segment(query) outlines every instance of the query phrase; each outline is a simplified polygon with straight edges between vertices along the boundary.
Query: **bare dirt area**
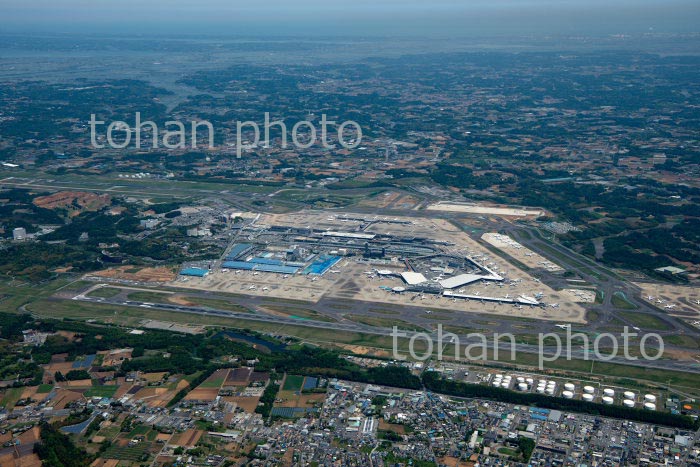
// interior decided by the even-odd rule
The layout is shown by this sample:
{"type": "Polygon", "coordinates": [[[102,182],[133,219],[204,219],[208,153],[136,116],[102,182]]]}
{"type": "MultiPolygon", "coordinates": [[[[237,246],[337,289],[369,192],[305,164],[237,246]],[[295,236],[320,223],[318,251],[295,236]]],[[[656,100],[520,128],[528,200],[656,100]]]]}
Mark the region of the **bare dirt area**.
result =
{"type": "Polygon", "coordinates": [[[259,397],[230,396],[222,397],[223,401],[234,403],[244,411],[247,413],[253,413],[257,407],[259,402],[259,397]]]}
{"type": "Polygon", "coordinates": [[[62,191],[50,195],[38,197],[33,200],[33,204],[39,207],[47,209],[53,209],[60,208],[69,210],[71,216],[75,216],[85,211],[96,211],[111,204],[111,199],[110,195],[85,192],[62,191]]]}
{"type": "Polygon", "coordinates": [[[143,268],[139,267],[125,265],[91,273],[90,275],[94,277],[127,281],[158,283],[164,283],[172,281],[177,277],[176,271],[170,267],[159,267],[155,268],[147,267],[143,268]]]}

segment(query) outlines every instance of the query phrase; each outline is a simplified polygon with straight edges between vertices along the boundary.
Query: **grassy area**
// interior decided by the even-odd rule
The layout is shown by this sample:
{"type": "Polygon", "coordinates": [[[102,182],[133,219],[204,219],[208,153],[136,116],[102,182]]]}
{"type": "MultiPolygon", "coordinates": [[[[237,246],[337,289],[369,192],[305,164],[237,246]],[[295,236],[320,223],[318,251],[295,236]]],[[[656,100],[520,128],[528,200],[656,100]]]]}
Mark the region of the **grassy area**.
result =
{"type": "Polygon", "coordinates": [[[349,320],[371,326],[387,328],[392,328],[395,326],[400,329],[420,331],[424,331],[425,329],[418,325],[406,321],[388,318],[360,315],[348,314],[343,317],[349,320]]]}
{"type": "Polygon", "coordinates": [[[294,307],[278,306],[273,306],[263,307],[274,312],[280,313],[286,315],[290,317],[306,319],[310,319],[318,321],[331,322],[336,322],[336,320],[312,310],[306,308],[294,307]]]}
{"type": "Polygon", "coordinates": [[[42,384],[38,386],[37,393],[40,394],[45,394],[51,392],[52,388],[53,390],[53,385],[51,384],[42,384]]]}
{"type": "Polygon", "coordinates": [[[12,409],[20,398],[25,388],[10,388],[5,390],[3,394],[2,399],[0,399],[0,406],[8,410],[12,409]]]}
{"type": "Polygon", "coordinates": [[[700,341],[690,336],[682,335],[673,335],[664,337],[665,343],[673,345],[696,349],[700,348],[700,341]]]}
{"type": "Polygon", "coordinates": [[[602,304],[604,301],[605,296],[605,292],[602,290],[596,290],[595,301],[596,304],[602,304]]]}
{"type": "Polygon", "coordinates": [[[139,435],[145,435],[149,430],[150,432],[150,427],[146,425],[138,425],[128,434],[129,438],[132,438],[139,435]]]}
{"type": "Polygon", "coordinates": [[[119,387],[118,385],[103,385],[101,386],[94,386],[84,393],[86,397],[113,397],[119,387]]]}
{"type": "Polygon", "coordinates": [[[121,293],[122,289],[110,287],[102,287],[95,289],[88,293],[87,296],[91,297],[100,298],[113,298],[121,293]]]}
{"type": "Polygon", "coordinates": [[[105,451],[105,452],[101,457],[108,459],[118,459],[121,461],[127,461],[136,462],[140,460],[143,455],[147,452],[151,445],[151,443],[140,443],[133,447],[113,445],[105,451]]]}
{"type": "Polygon", "coordinates": [[[657,317],[653,315],[645,313],[633,312],[625,311],[627,312],[618,312],[622,317],[632,322],[639,327],[644,329],[661,330],[666,330],[670,329],[666,323],[657,317]]]}
{"type": "Polygon", "coordinates": [[[224,382],[224,378],[215,378],[217,379],[208,380],[201,383],[199,387],[202,388],[220,388],[224,382]]]}
{"type": "Polygon", "coordinates": [[[612,305],[619,309],[631,310],[638,308],[634,304],[629,301],[623,292],[616,292],[611,296],[611,301],[612,305]]]}
{"type": "Polygon", "coordinates": [[[593,323],[599,320],[600,314],[598,310],[589,310],[586,315],[586,319],[589,323],[593,323]]]}
{"type": "Polygon", "coordinates": [[[248,308],[231,302],[227,300],[222,299],[206,298],[186,296],[184,299],[189,302],[193,303],[197,305],[221,310],[237,312],[252,312],[248,308]]]}
{"type": "Polygon", "coordinates": [[[282,390],[287,391],[297,391],[301,390],[304,379],[304,376],[294,375],[287,375],[285,379],[284,384],[282,390]]]}
{"type": "Polygon", "coordinates": [[[129,300],[145,302],[164,303],[172,304],[167,298],[173,294],[166,292],[159,292],[139,291],[129,293],[128,298],[129,300]]]}

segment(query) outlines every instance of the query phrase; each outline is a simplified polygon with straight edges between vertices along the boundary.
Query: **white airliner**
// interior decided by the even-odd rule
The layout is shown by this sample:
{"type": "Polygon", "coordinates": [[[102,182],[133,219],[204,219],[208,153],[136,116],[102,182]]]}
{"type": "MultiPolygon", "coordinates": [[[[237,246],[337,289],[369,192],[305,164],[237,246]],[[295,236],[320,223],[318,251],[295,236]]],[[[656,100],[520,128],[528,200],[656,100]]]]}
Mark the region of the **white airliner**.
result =
{"type": "Polygon", "coordinates": [[[267,291],[270,289],[267,287],[263,287],[262,291],[263,289],[263,291],[267,291]]]}
{"type": "Polygon", "coordinates": [[[700,305],[700,300],[695,300],[695,304],[698,305],[700,305]]]}
{"type": "Polygon", "coordinates": [[[504,298],[507,299],[511,298],[510,297],[509,293],[508,295],[507,293],[504,298]]]}
{"type": "Polygon", "coordinates": [[[677,305],[673,304],[668,304],[670,305],[665,305],[664,308],[669,309],[671,309],[675,307],[677,305]]]}
{"type": "Polygon", "coordinates": [[[653,301],[655,297],[651,296],[647,296],[647,298],[649,301],[653,301]]]}
{"type": "Polygon", "coordinates": [[[552,303],[554,304],[550,304],[550,307],[554,308],[558,308],[559,306],[559,304],[557,303],[552,303]]]}
{"type": "Polygon", "coordinates": [[[563,329],[568,329],[572,326],[569,324],[558,324],[554,326],[563,329]]]}

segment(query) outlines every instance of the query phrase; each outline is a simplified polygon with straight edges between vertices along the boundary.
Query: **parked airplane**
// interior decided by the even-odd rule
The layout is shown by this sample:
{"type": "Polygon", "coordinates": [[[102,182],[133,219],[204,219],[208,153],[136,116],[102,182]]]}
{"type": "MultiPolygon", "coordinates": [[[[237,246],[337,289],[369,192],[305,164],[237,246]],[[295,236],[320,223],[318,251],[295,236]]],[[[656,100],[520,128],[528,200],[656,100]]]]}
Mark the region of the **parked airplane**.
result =
{"type": "Polygon", "coordinates": [[[653,301],[655,297],[651,296],[649,296],[646,298],[650,301],[653,301]]]}
{"type": "Polygon", "coordinates": [[[571,325],[569,324],[558,324],[554,326],[563,329],[570,329],[571,325]]]}
{"type": "Polygon", "coordinates": [[[668,304],[670,305],[665,305],[664,308],[669,309],[671,309],[675,307],[677,305],[673,304],[668,304]]]}
{"type": "Polygon", "coordinates": [[[698,305],[700,305],[700,300],[695,300],[695,304],[698,305]]]}

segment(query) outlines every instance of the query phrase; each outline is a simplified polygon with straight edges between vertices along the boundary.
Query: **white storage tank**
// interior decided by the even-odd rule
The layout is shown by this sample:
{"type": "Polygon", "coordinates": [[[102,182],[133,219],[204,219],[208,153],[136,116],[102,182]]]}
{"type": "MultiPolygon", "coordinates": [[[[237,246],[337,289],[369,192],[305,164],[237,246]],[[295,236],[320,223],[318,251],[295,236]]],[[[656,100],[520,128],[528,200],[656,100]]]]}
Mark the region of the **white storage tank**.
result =
{"type": "Polygon", "coordinates": [[[650,402],[645,402],[644,405],[644,409],[647,410],[656,410],[656,406],[654,403],[650,402]]]}
{"type": "Polygon", "coordinates": [[[624,394],[624,398],[627,399],[635,399],[635,393],[631,391],[625,391],[624,394]]]}
{"type": "Polygon", "coordinates": [[[615,395],[615,391],[613,389],[607,388],[603,390],[605,396],[612,397],[615,395]]]}
{"type": "Polygon", "coordinates": [[[561,396],[567,399],[572,399],[574,395],[573,392],[569,391],[564,391],[561,396]]]}
{"type": "Polygon", "coordinates": [[[591,394],[586,394],[588,393],[584,394],[583,393],[582,399],[587,402],[591,402],[594,400],[594,396],[591,394]]]}
{"type": "Polygon", "coordinates": [[[575,387],[576,386],[572,383],[566,383],[564,386],[567,391],[574,391],[575,387]]]}
{"type": "Polygon", "coordinates": [[[612,397],[604,396],[602,399],[603,404],[610,405],[612,405],[614,401],[612,397]]]}
{"type": "Polygon", "coordinates": [[[536,390],[536,392],[541,394],[545,392],[545,388],[542,386],[538,386],[536,390]]]}
{"type": "Polygon", "coordinates": [[[518,383],[522,383],[525,382],[525,378],[523,377],[517,377],[517,381],[518,383]]]}
{"type": "Polygon", "coordinates": [[[546,392],[547,395],[553,395],[554,393],[554,388],[546,388],[545,392],[546,392]]]}
{"type": "Polygon", "coordinates": [[[522,382],[519,383],[518,384],[518,389],[521,391],[527,391],[528,387],[529,386],[526,383],[522,382]]]}
{"type": "Polygon", "coordinates": [[[498,381],[494,381],[492,384],[493,387],[500,387],[501,383],[498,381]]]}
{"type": "Polygon", "coordinates": [[[532,378],[527,378],[526,381],[529,385],[532,385],[534,383],[534,379],[532,378]]]}
{"type": "Polygon", "coordinates": [[[623,404],[625,407],[632,408],[636,405],[635,404],[634,400],[629,399],[625,399],[623,402],[623,404]]]}
{"type": "Polygon", "coordinates": [[[656,401],[656,396],[651,394],[647,394],[643,397],[646,402],[650,402],[655,403],[656,401]]]}
{"type": "Polygon", "coordinates": [[[586,394],[594,394],[595,390],[593,386],[590,386],[588,385],[584,387],[583,390],[586,394]]]}
{"type": "Polygon", "coordinates": [[[501,385],[502,388],[508,388],[510,384],[509,382],[503,382],[501,385]]]}

